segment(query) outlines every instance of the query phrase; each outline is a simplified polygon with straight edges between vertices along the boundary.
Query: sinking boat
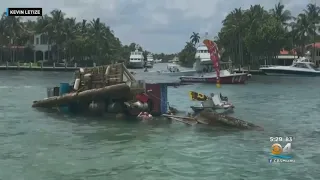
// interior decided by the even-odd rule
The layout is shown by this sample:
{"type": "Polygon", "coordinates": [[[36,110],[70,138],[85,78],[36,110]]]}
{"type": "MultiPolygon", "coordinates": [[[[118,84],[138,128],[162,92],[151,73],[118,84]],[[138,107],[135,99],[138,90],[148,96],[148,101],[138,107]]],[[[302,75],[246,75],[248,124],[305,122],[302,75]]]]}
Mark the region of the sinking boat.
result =
{"type": "Polygon", "coordinates": [[[166,117],[175,121],[181,122],[192,126],[195,125],[199,124],[203,124],[209,126],[217,126],[232,127],[245,130],[253,130],[264,131],[263,127],[254,124],[237,118],[226,115],[223,113],[218,113],[214,111],[209,109],[205,109],[193,117],[186,117],[171,115],[163,114],[162,116],[166,117]]]}

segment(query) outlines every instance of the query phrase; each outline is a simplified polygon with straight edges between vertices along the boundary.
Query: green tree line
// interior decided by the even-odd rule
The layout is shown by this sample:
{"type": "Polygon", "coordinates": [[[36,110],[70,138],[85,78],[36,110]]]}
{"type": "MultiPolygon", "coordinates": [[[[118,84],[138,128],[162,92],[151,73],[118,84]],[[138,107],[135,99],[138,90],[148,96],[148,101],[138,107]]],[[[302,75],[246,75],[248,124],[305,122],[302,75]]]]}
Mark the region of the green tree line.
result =
{"type": "MultiPolygon", "coordinates": [[[[320,8],[314,4],[308,4],[304,10],[295,17],[292,16],[290,11],[285,9],[285,5],[278,3],[272,9],[266,10],[262,5],[251,5],[249,9],[236,8],[228,14],[222,22],[222,28],[214,40],[218,44],[219,48],[222,52],[222,60],[226,61],[230,58],[235,66],[257,66],[266,62],[270,64],[274,62],[281,49],[290,50],[295,49],[298,56],[303,56],[306,50],[305,46],[318,40],[320,40],[318,32],[320,30],[318,25],[320,22],[320,8]]],[[[190,40],[179,54],[179,58],[182,64],[190,65],[194,58],[196,52],[196,48],[200,38],[199,33],[193,33],[190,40]]]]}
{"type": "MultiPolygon", "coordinates": [[[[123,45],[118,37],[117,38],[111,28],[101,21],[99,17],[90,21],[86,20],[77,21],[77,19],[72,17],[66,17],[63,11],[56,9],[49,13],[37,18],[35,21],[29,20],[24,22],[21,17],[7,16],[3,13],[0,20],[0,61],[19,62],[33,62],[34,58],[33,48],[34,40],[34,35],[42,34],[43,38],[42,42],[49,42],[51,45],[51,49],[46,56],[46,60],[54,62],[60,62],[64,60],[67,62],[94,62],[98,64],[107,64],[115,62],[125,62],[129,60],[130,53],[135,50],[136,43],[132,43],[129,45],[123,45]],[[16,47],[26,47],[21,49],[16,47]]],[[[167,61],[175,55],[169,54],[159,53],[161,54],[154,54],[155,58],[167,61]]],[[[139,50],[143,51],[145,58],[149,52],[140,47],[139,50]]]]}

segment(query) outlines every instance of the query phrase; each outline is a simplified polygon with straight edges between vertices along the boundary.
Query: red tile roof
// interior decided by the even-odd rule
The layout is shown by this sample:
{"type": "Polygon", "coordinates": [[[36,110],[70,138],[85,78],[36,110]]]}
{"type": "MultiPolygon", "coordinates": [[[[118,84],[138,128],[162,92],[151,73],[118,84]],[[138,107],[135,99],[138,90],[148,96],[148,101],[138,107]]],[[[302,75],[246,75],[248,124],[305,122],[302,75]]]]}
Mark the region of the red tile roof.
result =
{"type": "Polygon", "coordinates": [[[316,48],[320,48],[320,42],[316,42],[316,43],[309,44],[305,46],[307,48],[316,46],[314,47],[316,48]]]}
{"type": "MultiPolygon", "coordinates": [[[[280,55],[288,55],[290,54],[295,55],[297,54],[295,50],[296,49],[298,48],[294,48],[293,50],[289,51],[283,49],[280,51],[280,55]]],[[[320,50],[320,42],[315,42],[317,43],[312,43],[305,46],[305,48],[314,48],[312,47],[319,48],[320,50]]]]}
{"type": "Polygon", "coordinates": [[[296,55],[297,54],[295,50],[288,51],[284,49],[283,49],[280,51],[280,55],[296,55]]]}

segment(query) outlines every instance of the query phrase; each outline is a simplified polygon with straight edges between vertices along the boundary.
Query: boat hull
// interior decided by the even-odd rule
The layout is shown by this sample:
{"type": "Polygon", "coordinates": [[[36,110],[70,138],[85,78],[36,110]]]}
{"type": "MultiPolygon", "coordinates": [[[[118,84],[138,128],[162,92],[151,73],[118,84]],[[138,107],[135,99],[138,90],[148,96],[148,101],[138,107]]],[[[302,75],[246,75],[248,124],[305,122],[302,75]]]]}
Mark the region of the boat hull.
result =
{"type": "MultiPolygon", "coordinates": [[[[226,76],[221,76],[220,79],[220,84],[244,84],[248,79],[248,74],[246,73],[243,73],[239,74],[234,74],[226,76]]],[[[217,82],[217,78],[216,76],[198,77],[187,76],[184,76],[180,77],[180,79],[181,82],[199,83],[215,83],[217,82]]]]}
{"type": "Polygon", "coordinates": [[[155,63],[152,62],[147,62],[146,65],[147,68],[153,68],[153,64],[155,63]]]}
{"type": "Polygon", "coordinates": [[[141,69],[144,68],[144,62],[129,62],[129,65],[127,65],[131,68],[137,68],[141,69]]]}
{"type": "Polygon", "coordinates": [[[194,71],[187,71],[173,72],[164,72],[158,71],[158,74],[161,75],[176,76],[192,76],[196,74],[198,72],[194,71]]]}
{"type": "Polygon", "coordinates": [[[314,71],[300,71],[290,70],[274,69],[261,68],[260,70],[267,75],[276,76],[320,76],[320,72],[314,71]]]}

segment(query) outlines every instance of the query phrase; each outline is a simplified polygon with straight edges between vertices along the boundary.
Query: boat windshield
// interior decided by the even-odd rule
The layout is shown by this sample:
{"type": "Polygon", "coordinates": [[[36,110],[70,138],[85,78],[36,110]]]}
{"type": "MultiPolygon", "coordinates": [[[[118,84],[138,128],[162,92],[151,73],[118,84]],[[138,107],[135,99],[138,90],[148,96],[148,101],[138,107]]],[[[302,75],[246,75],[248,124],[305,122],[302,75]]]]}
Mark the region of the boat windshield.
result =
{"type": "Polygon", "coordinates": [[[294,67],[301,68],[309,69],[307,65],[304,63],[296,63],[292,66],[294,67]]]}
{"type": "Polygon", "coordinates": [[[310,67],[316,71],[320,71],[319,67],[318,67],[314,64],[310,63],[310,65],[309,63],[310,67]]]}

